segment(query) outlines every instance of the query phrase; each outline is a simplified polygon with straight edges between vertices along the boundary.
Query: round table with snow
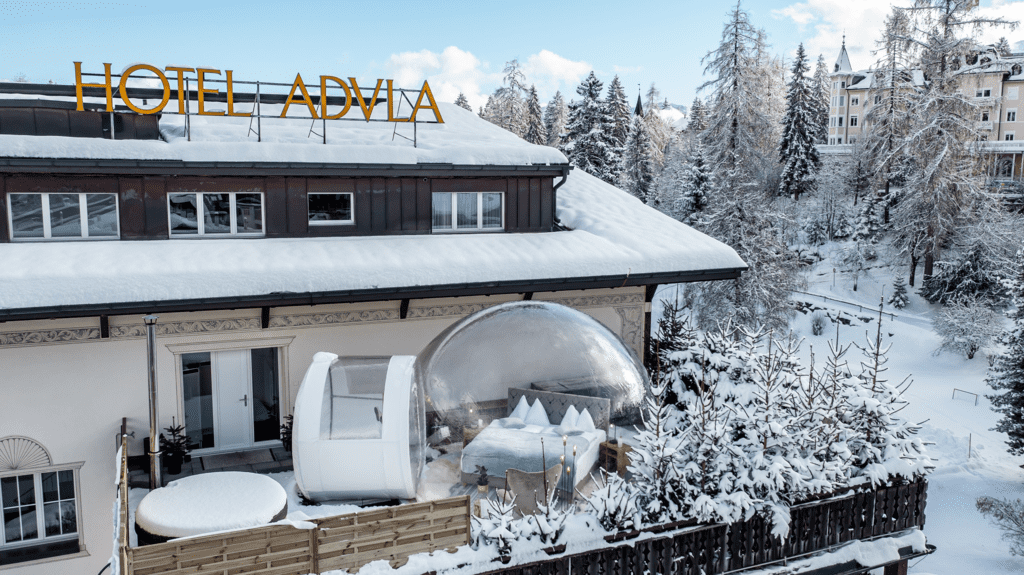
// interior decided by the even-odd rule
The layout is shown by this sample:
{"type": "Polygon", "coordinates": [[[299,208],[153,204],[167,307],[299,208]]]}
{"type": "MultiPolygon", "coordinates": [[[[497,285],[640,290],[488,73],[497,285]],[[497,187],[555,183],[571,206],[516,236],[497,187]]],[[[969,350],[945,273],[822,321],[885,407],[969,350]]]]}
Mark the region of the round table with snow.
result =
{"type": "Polygon", "coordinates": [[[253,528],[283,519],[287,514],[287,496],[283,487],[275,480],[259,474],[240,472],[216,472],[182,478],[147,494],[138,505],[135,516],[135,526],[140,545],[163,542],[171,539],[219,531],[253,528]]]}

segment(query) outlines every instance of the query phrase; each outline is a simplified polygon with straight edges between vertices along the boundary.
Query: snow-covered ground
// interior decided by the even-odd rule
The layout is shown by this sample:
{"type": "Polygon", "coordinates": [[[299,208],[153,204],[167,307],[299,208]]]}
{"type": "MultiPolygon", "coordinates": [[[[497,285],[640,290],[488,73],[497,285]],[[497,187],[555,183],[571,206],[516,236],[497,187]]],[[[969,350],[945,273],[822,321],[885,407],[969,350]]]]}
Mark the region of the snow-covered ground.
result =
{"type": "MultiPolygon", "coordinates": [[[[908,288],[910,304],[900,311],[886,304],[883,310],[898,317],[883,316],[883,335],[892,343],[887,375],[890,382],[899,382],[911,374],[913,382],[906,394],[910,405],[901,413],[912,422],[924,422],[920,435],[930,444],[928,454],[935,459],[936,469],[929,479],[925,534],[929,543],[937,546],[937,552],[911,564],[910,573],[918,575],[1008,574],[1024,572],[1024,558],[1012,557],[1000,531],[975,509],[975,500],[982,495],[1024,499],[1024,458],[1008,455],[1004,434],[991,431],[999,418],[985,395],[993,392],[985,383],[990,348],[978,353],[972,360],[947,352],[935,355],[942,339],[932,330],[932,319],[938,309],[908,288]]],[[[907,273],[906,265],[895,271],[879,261],[858,279],[858,291],[853,291],[853,275],[836,272],[834,288],[830,253],[837,251],[826,246],[819,250],[825,259],[808,269],[806,292],[860,305],[849,305],[797,293],[794,298],[826,309],[834,317],[836,310],[853,319],[853,325],[840,325],[839,335],[841,342],[864,345],[867,331],[874,335],[875,324],[861,322],[858,318],[877,318],[879,298],[891,295],[894,272],[907,273]]],[[[836,338],[835,323],[820,337],[811,333],[811,314],[797,313],[791,324],[795,336],[805,338],[801,352],[806,362],[813,348],[819,369],[828,351],[827,340],[836,338]]],[[[666,286],[659,291],[659,299],[674,297],[674,286],[666,286]]],[[[852,347],[846,358],[853,363],[861,360],[860,351],[852,347]]],[[[660,317],[660,309],[654,309],[654,318],[660,317]]]]}

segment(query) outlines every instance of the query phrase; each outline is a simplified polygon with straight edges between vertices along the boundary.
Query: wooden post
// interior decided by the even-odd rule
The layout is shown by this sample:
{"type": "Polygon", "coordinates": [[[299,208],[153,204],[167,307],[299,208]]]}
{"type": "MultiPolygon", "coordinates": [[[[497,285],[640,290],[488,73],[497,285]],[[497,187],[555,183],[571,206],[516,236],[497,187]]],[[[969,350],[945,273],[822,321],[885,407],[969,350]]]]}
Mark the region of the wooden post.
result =
{"type": "Polygon", "coordinates": [[[902,560],[898,562],[884,567],[883,575],[907,575],[908,569],[908,560],[902,560]]]}

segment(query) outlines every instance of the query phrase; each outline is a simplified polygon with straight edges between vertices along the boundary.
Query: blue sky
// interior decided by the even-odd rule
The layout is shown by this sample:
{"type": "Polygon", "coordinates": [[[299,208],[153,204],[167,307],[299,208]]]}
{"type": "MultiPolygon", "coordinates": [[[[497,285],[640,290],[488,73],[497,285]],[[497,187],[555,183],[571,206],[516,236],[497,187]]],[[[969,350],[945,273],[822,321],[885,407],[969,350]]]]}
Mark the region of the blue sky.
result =
{"type": "MultiPolygon", "coordinates": [[[[669,101],[689,105],[702,81],[700,58],[716,44],[731,3],[686,1],[642,2],[569,1],[467,2],[456,1],[264,2],[13,2],[0,0],[0,79],[12,79],[23,73],[31,81],[73,83],[74,60],[81,60],[86,71],[102,72],[102,62],[111,62],[116,72],[135,62],[234,70],[234,79],[291,82],[298,71],[311,84],[322,74],[361,79],[395,78],[397,86],[414,88],[427,78],[439,99],[451,101],[461,90],[478,106],[500,82],[504,62],[517,57],[545,102],[559,89],[575,98],[574,88],[592,68],[605,83],[618,73],[631,98],[654,82],[669,101]]],[[[854,67],[866,67],[873,58],[869,52],[889,5],[888,0],[749,0],[743,3],[754,24],[767,30],[773,50],[790,58],[798,43],[804,41],[814,58],[823,51],[830,65],[835,59],[844,29],[854,67]]],[[[983,0],[982,10],[1024,21],[1024,1],[983,0]]],[[[1024,40],[1024,31],[1000,32],[1015,42],[1024,40]]]]}

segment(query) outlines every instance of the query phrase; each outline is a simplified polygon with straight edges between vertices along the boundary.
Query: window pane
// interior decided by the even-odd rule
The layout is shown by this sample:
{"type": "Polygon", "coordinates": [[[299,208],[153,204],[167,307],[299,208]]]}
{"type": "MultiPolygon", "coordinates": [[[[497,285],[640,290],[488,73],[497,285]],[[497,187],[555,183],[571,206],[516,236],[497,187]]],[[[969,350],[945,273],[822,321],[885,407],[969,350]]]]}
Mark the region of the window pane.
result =
{"type": "Polygon", "coordinates": [[[352,195],[347,193],[341,194],[308,194],[308,218],[310,222],[348,222],[353,220],[352,213],[352,195]]]}
{"type": "Polygon", "coordinates": [[[88,221],[88,232],[90,237],[116,237],[118,233],[118,225],[116,205],[116,196],[112,194],[86,194],[88,221]]]}
{"type": "Polygon", "coordinates": [[[20,505],[30,505],[35,503],[34,478],[30,475],[25,476],[19,476],[19,485],[20,505]]]}
{"type": "Polygon", "coordinates": [[[69,470],[59,471],[60,489],[60,498],[63,500],[74,499],[75,495],[74,492],[74,476],[73,471],[69,470]]]}
{"type": "Polygon", "coordinates": [[[452,210],[451,201],[452,203],[451,193],[432,193],[432,227],[436,229],[450,229],[452,226],[452,210]]]}
{"type": "Polygon", "coordinates": [[[13,238],[44,238],[42,207],[42,196],[38,194],[11,194],[9,198],[13,227],[13,238]]]}
{"type": "Polygon", "coordinates": [[[183,235],[198,234],[198,218],[196,194],[189,194],[174,193],[169,194],[170,218],[171,235],[183,235]]]}
{"type": "Polygon", "coordinates": [[[277,348],[264,348],[251,350],[251,359],[252,377],[254,441],[263,441],[280,439],[279,398],[279,385],[277,361],[277,348]]]}
{"type": "Polygon", "coordinates": [[[262,194],[254,193],[240,193],[236,195],[236,225],[237,233],[260,233],[263,231],[262,224],[262,194]]]}
{"type": "Polygon", "coordinates": [[[482,199],[483,205],[482,216],[484,228],[502,228],[501,216],[502,208],[501,209],[502,194],[498,193],[484,193],[482,199]]]}
{"type": "Polygon", "coordinates": [[[5,534],[4,538],[7,543],[21,541],[20,513],[18,508],[4,510],[4,530],[5,534]]]}
{"type": "Polygon", "coordinates": [[[61,515],[61,531],[65,534],[77,532],[77,524],[75,503],[72,499],[71,501],[63,501],[60,503],[61,515]]]}
{"type": "Polygon", "coordinates": [[[49,201],[50,222],[51,230],[51,237],[78,237],[82,236],[81,221],[81,211],[79,203],[79,194],[49,194],[49,201]]]}
{"type": "Polygon", "coordinates": [[[7,477],[0,480],[0,492],[2,492],[2,496],[3,508],[8,508],[18,506],[18,502],[17,477],[7,477]]]}
{"type": "Polygon", "coordinates": [[[182,354],[182,366],[184,410],[186,433],[190,443],[196,448],[214,447],[212,395],[211,353],[198,353],[182,354]]]}
{"type": "Polygon", "coordinates": [[[215,194],[205,193],[202,195],[203,201],[204,229],[204,234],[215,234],[230,233],[230,203],[229,194],[215,194]]]}
{"type": "Polygon", "coordinates": [[[48,503],[44,506],[44,519],[45,535],[48,537],[62,534],[61,533],[61,528],[60,505],[60,502],[48,503]]]}
{"type": "Polygon", "coordinates": [[[59,500],[58,489],[57,473],[53,472],[49,473],[43,473],[41,476],[42,481],[43,499],[44,502],[50,502],[59,500]]]}
{"type": "Polygon", "coordinates": [[[473,228],[477,227],[477,193],[457,193],[457,228],[473,228]]]}
{"type": "Polygon", "coordinates": [[[25,540],[37,539],[38,535],[38,529],[35,506],[21,507],[22,539],[25,540]]]}

